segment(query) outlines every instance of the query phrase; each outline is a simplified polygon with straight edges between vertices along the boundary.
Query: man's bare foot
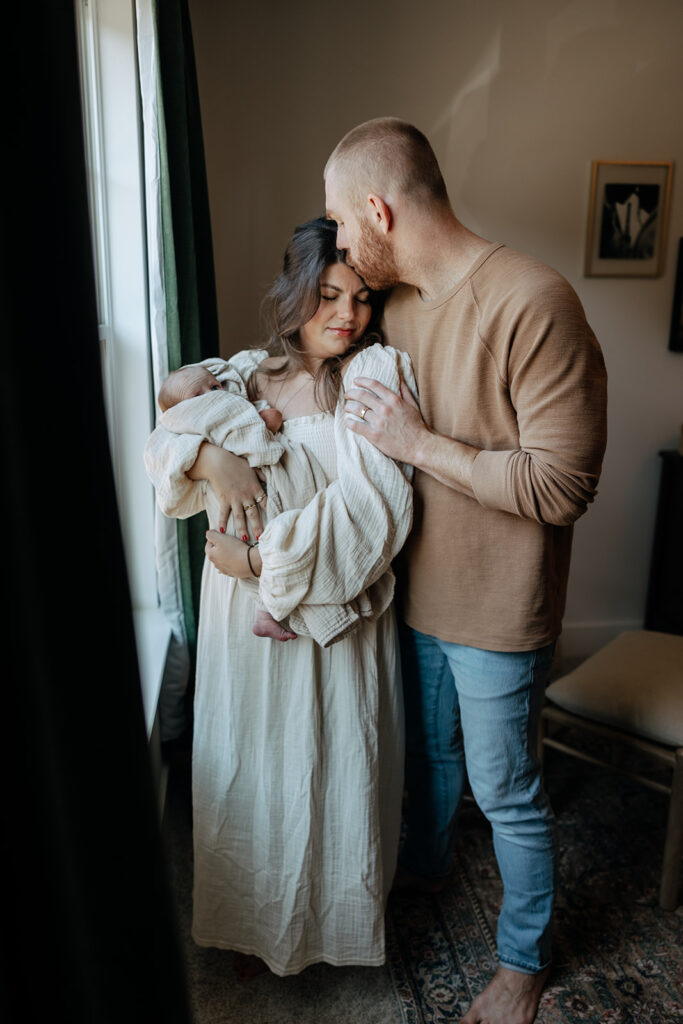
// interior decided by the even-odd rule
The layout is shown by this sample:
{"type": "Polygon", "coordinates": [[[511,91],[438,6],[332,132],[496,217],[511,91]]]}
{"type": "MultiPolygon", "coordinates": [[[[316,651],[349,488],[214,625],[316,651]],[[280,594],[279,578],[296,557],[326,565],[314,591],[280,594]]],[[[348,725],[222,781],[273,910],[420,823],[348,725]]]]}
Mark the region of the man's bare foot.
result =
{"type": "Polygon", "coordinates": [[[395,875],[392,887],[392,892],[405,892],[410,891],[424,893],[437,893],[443,890],[448,882],[448,878],[436,878],[414,874],[399,865],[395,875]]]}
{"type": "Polygon", "coordinates": [[[252,627],[252,631],[256,636],[269,638],[283,642],[292,639],[296,639],[297,634],[278,623],[270,614],[262,610],[258,610],[255,615],[252,627]]]}
{"type": "Polygon", "coordinates": [[[250,955],[236,952],[234,955],[234,967],[236,975],[240,981],[248,981],[260,974],[264,973],[268,971],[267,965],[258,957],[254,955],[250,955]]]}
{"type": "Polygon", "coordinates": [[[531,1024],[535,1020],[540,997],[549,973],[550,967],[536,974],[525,974],[500,966],[485,990],[475,998],[468,1012],[462,1020],[460,1024],[531,1024]]]}

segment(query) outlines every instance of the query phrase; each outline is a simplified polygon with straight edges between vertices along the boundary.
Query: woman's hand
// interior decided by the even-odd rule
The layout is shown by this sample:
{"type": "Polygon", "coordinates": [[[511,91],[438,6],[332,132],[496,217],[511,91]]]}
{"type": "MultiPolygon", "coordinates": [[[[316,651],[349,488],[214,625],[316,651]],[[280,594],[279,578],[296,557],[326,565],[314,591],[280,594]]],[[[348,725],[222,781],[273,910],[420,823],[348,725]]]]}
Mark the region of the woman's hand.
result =
{"type": "Polygon", "coordinates": [[[187,475],[193,480],[207,480],[219,502],[218,522],[214,524],[218,530],[224,531],[231,510],[236,534],[244,540],[248,539],[249,531],[256,540],[263,530],[260,509],[266,498],[263,486],[256,473],[249,465],[247,460],[205,441],[200,447],[197,459],[187,475]]]}
{"type": "Polygon", "coordinates": [[[255,575],[260,575],[262,564],[257,545],[249,546],[236,537],[222,533],[216,530],[207,530],[206,537],[205,554],[214,566],[220,573],[237,578],[251,577],[255,575]]]}

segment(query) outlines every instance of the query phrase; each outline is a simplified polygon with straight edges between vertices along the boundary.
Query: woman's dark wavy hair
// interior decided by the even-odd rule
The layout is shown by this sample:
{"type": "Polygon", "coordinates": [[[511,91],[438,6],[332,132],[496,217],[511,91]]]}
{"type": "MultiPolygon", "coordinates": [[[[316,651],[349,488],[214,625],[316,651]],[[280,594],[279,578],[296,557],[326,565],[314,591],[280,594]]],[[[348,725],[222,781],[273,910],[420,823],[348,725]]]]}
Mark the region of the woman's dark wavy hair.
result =
{"type": "MultiPolygon", "coordinates": [[[[345,253],[336,246],[337,225],[334,221],[318,218],[298,226],[291,237],[285,253],[282,270],[264,298],[262,310],[268,333],[268,340],[265,346],[270,355],[286,355],[286,362],[276,369],[258,371],[274,377],[286,377],[297,372],[305,366],[305,355],[299,337],[299,331],[315,314],[321,302],[320,278],[327,267],[336,263],[345,263],[345,253]]],[[[315,378],[315,398],[322,409],[332,411],[336,405],[341,385],[341,376],[344,362],[356,352],[376,342],[384,343],[380,325],[387,292],[369,290],[369,301],[372,312],[366,333],[342,356],[334,356],[322,361],[315,378]]]]}

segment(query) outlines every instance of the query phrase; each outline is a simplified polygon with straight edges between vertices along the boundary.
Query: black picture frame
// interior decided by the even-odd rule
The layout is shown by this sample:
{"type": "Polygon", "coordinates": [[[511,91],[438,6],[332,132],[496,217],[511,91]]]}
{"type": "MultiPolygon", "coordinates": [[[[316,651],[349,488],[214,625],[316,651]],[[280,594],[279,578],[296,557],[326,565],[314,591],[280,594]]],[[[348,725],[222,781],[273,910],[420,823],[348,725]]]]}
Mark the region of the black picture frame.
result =
{"type": "Polygon", "coordinates": [[[676,273],[669,341],[669,350],[683,353],[683,237],[679,241],[676,273]]]}

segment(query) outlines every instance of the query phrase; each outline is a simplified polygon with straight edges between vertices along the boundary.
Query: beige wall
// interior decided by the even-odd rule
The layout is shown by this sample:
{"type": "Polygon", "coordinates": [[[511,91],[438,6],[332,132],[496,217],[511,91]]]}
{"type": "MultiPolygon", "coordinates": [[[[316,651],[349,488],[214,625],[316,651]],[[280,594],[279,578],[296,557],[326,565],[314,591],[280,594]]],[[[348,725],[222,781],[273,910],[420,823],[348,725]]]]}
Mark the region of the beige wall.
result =
{"type": "Polygon", "coordinates": [[[332,146],[349,127],[374,115],[393,114],[412,120],[427,133],[441,162],[456,213],[474,231],[530,253],[559,269],[577,289],[604,350],[610,378],[610,439],[598,501],[577,525],[564,642],[566,653],[589,651],[620,629],[642,624],[659,470],[658,449],[676,447],[683,416],[683,355],[667,351],[677,240],[683,233],[683,202],[676,178],[683,169],[682,99],[683,95],[683,2],[675,0],[491,0],[349,0],[336,6],[308,0],[253,0],[248,6],[209,0],[190,0],[209,177],[222,351],[226,354],[259,340],[258,304],[279,265],[286,238],[296,223],[323,212],[322,168],[332,146]],[[595,279],[582,276],[590,168],[593,159],[676,162],[664,272],[658,279],[595,279]]]}

